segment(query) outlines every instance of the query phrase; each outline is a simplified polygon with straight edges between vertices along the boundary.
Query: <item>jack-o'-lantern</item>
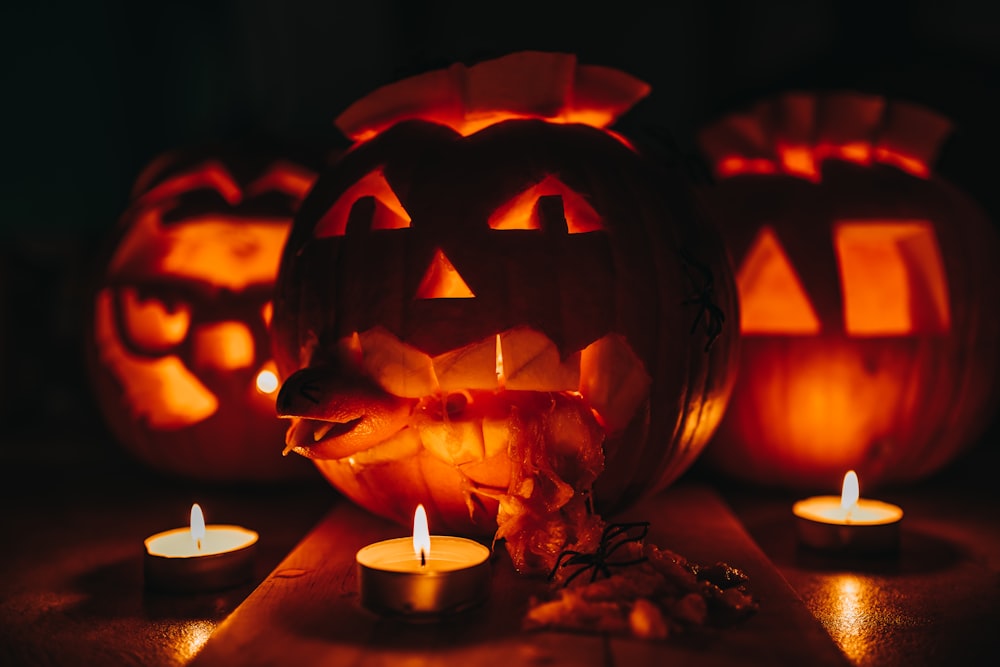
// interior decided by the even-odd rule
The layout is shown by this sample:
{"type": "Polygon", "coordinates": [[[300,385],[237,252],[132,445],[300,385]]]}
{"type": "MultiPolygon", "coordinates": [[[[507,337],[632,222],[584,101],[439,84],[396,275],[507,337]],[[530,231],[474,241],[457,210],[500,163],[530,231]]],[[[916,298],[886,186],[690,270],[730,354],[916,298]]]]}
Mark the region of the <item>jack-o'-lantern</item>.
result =
{"type": "Polygon", "coordinates": [[[606,128],[649,90],[645,84],[615,69],[579,65],[573,55],[524,51],[469,67],[460,64],[382,87],[347,109],[337,123],[357,143],[322,175],[297,216],[278,272],[273,329],[277,360],[285,381],[278,400],[279,413],[291,419],[287,449],[311,458],[334,485],[361,506],[406,525],[421,502],[439,530],[506,537],[535,521],[534,544],[514,561],[529,568],[533,548],[540,553],[572,540],[589,512],[615,509],[669,484],[693,462],[720,418],[733,380],[738,336],[721,323],[735,309],[735,286],[721,239],[698,215],[689,185],[606,128]]]}
{"type": "Polygon", "coordinates": [[[161,472],[189,479],[225,482],[272,482],[316,474],[308,467],[274,454],[284,440],[285,423],[276,417],[274,406],[279,381],[270,348],[268,327],[272,309],[272,293],[280,256],[295,211],[316,176],[312,169],[261,150],[236,147],[203,147],[170,152],[153,162],[137,179],[130,203],[109,241],[107,256],[102,259],[88,335],[89,371],[103,416],[120,443],[140,461],[161,472]]]}
{"type": "Polygon", "coordinates": [[[726,474],[749,481],[788,488],[835,488],[846,471],[854,468],[869,487],[920,479],[943,467],[976,440],[993,414],[1000,363],[1000,284],[996,269],[1000,258],[996,230],[974,200],[931,168],[952,124],[937,113],[909,103],[845,92],[790,94],[766,101],[748,112],[732,115],[705,129],[699,139],[720,177],[710,196],[737,268],[742,336],[740,375],[725,417],[703,461],[726,474]]]}

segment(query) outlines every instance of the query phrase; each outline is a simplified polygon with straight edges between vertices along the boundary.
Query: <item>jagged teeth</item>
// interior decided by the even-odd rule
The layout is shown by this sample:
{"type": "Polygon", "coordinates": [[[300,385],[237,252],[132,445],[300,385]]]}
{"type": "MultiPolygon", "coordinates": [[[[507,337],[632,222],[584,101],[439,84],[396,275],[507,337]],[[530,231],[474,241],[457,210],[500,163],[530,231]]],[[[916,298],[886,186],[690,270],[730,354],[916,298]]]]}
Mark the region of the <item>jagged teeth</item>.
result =
{"type": "Polygon", "coordinates": [[[313,433],[313,438],[314,442],[319,442],[336,424],[332,422],[328,422],[321,426],[316,429],[313,433]]]}

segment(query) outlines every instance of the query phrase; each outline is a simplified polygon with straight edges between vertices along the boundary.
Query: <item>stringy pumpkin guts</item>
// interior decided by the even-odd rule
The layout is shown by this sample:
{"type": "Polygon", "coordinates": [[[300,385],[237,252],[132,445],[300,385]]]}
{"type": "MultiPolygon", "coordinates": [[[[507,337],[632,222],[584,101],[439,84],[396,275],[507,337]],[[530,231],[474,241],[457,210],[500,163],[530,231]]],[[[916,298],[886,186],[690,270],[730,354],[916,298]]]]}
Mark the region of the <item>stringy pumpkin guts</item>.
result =
{"type": "Polygon", "coordinates": [[[495,540],[505,540],[508,552],[516,569],[523,573],[549,572],[555,565],[560,553],[569,548],[587,548],[596,543],[604,526],[600,518],[591,511],[589,504],[591,487],[603,469],[603,432],[585,403],[577,396],[554,393],[536,395],[536,400],[550,400],[549,409],[522,411],[514,404],[509,418],[511,477],[507,492],[499,497],[495,540]]]}
{"type": "Polygon", "coordinates": [[[575,577],[570,569],[560,568],[554,572],[556,583],[566,585],[555,589],[549,596],[532,598],[522,626],[530,630],[559,630],[608,634],[654,640],[663,640],[699,627],[728,625],[755,612],[759,606],[749,590],[749,579],[743,572],[723,563],[705,566],[690,562],[681,555],[654,545],[626,542],[618,552],[614,560],[633,562],[605,578],[575,577]]]}

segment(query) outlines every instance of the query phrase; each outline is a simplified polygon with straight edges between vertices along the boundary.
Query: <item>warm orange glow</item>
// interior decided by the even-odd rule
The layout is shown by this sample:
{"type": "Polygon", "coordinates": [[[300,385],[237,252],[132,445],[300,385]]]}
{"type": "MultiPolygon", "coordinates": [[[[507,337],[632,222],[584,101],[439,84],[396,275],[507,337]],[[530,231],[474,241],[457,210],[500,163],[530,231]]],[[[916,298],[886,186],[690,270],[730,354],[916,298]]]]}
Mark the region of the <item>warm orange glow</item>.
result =
{"type": "Polygon", "coordinates": [[[365,197],[372,197],[375,201],[375,208],[371,222],[370,229],[377,230],[402,229],[410,227],[411,219],[387,181],[381,168],[377,168],[362,178],[344,192],[318,222],[313,232],[316,238],[344,236],[354,204],[365,197]]]}
{"type": "Polygon", "coordinates": [[[195,545],[196,550],[200,551],[202,548],[202,543],[206,534],[206,530],[204,518],[202,510],[199,504],[196,503],[192,505],[190,519],[190,530],[192,541],[195,545]]]}
{"type": "Polygon", "coordinates": [[[858,476],[854,470],[850,470],[845,475],[842,488],[841,501],[841,507],[844,511],[849,513],[856,506],[860,496],[858,476]]]}
{"type": "Polygon", "coordinates": [[[557,124],[582,124],[604,130],[621,115],[650,92],[648,85],[623,72],[608,67],[579,65],[573,54],[532,52],[525,51],[469,66],[457,63],[445,69],[430,71],[383,86],[355,103],[336,119],[337,127],[356,142],[367,141],[398,122],[410,119],[422,119],[446,125],[465,137],[495,124],[512,119],[538,119],[557,124]]]}
{"type": "Polygon", "coordinates": [[[784,145],[777,148],[783,171],[787,173],[819,182],[820,174],[813,153],[810,147],[803,145],[784,145]]]}
{"type": "Polygon", "coordinates": [[[772,160],[765,158],[747,158],[735,155],[728,155],[717,161],[716,170],[717,174],[721,177],[728,177],[743,174],[774,174],[778,172],[777,166],[772,160]]]}
{"type": "Polygon", "coordinates": [[[879,146],[875,148],[875,157],[880,162],[893,165],[919,178],[929,178],[930,170],[927,164],[919,158],[902,153],[887,146],[879,146]]]}
{"type": "Polygon", "coordinates": [[[740,268],[737,275],[741,312],[741,330],[746,333],[816,334],[820,329],[820,322],[799,278],[772,229],[766,225],[759,232],[740,268]]]}
{"type": "Polygon", "coordinates": [[[118,290],[122,312],[122,321],[127,338],[144,352],[153,354],[165,352],[182,342],[188,333],[191,320],[191,309],[185,304],[174,304],[170,309],[161,300],[154,298],[142,298],[136,288],[129,286],[124,286],[118,290]]]}
{"type": "Polygon", "coordinates": [[[753,384],[752,398],[728,407],[737,412],[726,412],[751,435],[755,456],[770,461],[786,474],[799,474],[800,484],[816,482],[820,474],[842,476],[844,471],[857,468],[862,463],[878,460],[885,447],[900,437],[900,420],[909,421],[912,387],[900,380],[914,371],[907,355],[892,358],[876,354],[877,364],[870,363],[870,355],[858,351],[866,342],[839,336],[837,340],[809,337],[791,341],[768,337],[747,338],[750,351],[741,365],[741,371],[753,384]],[[762,348],[769,350],[769,354],[759,354],[762,348]]]}
{"type": "Polygon", "coordinates": [[[475,298],[474,294],[442,251],[438,248],[430,265],[421,282],[416,294],[416,298],[426,299],[443,298],[475,298]]]}
{"type": "Polygon", "coordinates": [[[268,369],[264,369],[259,372],[256,378],[256,387],[261,393],[268,394],[274,393],[279,388],[279,382],[276,373],[268,369]]]}
{"type": "Polygon", "coordinates": [[[805,95],[794,91],[757,102],[751,109],[729,114],[700,132],[700,142],[703,150],[713,163],[717,175],[722,178],[748,174],[781,173],[819,183],[823,172],[819,165],[828,160],[841,160],[868,166],[875,162],[895,167],[919,178],[928,178],[935,157],[952,129],[952,123],[932,110],[910,103],[854,93],[825,92],[805,95]]]}
{"type": "Polygon", "coordinates": [[[236,321],[226,321],[199,327],[195,332],[192,356],[194,367],[213,367],[218,369],[231,370],[245,368],[254,362],[255,348],[252,334],[244,323],[236,321]]]}
{"type": "Polygon", "coordinates": [[[834,237],[842,280],[846,331],[858,335],[898,335],[912,333],[944,332],[950,328],[950,318],[947,282],[933,227],[928,221],[843,221],[835,226],[834,237]]]}
{"type": "Polygon", "coordinates": [[[287,194],[298,200],[302,200],[308,192],[316,178],[316,174],[303,168],[287,163],[279,163],[271,168],[264,174],[247,187],[247,195],[256,196],[264,192],[277,191],[287,194]]]}
{"type": "Polygon", "coordinates": [[[872,147],[870,142],[854,142],[839,144],[824,143],[817,145],[814,151],[816,161],[818,162],[829,159],[839,159],[865,165],[870,164],[872,159],[872,147]]]}
{"type": "Polygon", "coordinates": [[[216,622],[212,620],[186,620],[177,622],[175,631],[162,638],[164,645],[171,647],[175,659],[182,664],[186,664],[194,658],[211,636],[216,627],[216,622]]]}
{"type": "Polygon", "coordinates": [[[498,386],[501,390],[505,388],[505,384],[504,361],[500,334],[496,334],[496,373],[498,386]]]}
{"type": "Polygon", "coordinates": [[[415,557],[423,562],[430,557],[430,536],[426,512],[422,504],[418,504],[414,516],[413,539],[413,545],[415,557]]]}
{"type": "Polygon", "coordinates": [[[835,574],[822,577],[822,582],[815,590],[809,601],[810,609],[853,665],[879,663],[887,641],[895,636],[909,636],[925,623],[925,619],[915,618],[907,597],[889,592],[878,583],[878,577],[849,574],[835,574]]]}
{"type": "Polygon", "coordinates": [[[268,301],[261,307],[261,315],[263,320],[266,327],[270,326],[273,313],[273,301],[268,301]]]}
{"type": "Polygon", "coordinates": [[[219,192],[229,205],[237,205],[242,199],[242,192],[228,171],[219,163],[211,161],[196,169],[168,179],[148,191],[139,198],[138,203],[142,206],[155,206],[173,199],[182,194],[199,189],[213,189],[219,192]]]}
{"type": "Polygon", "coordinates": [[[252,285],[273,283],[290,226],[288,220],[279,220],[254,222],[221,216],[188,220],[181,223],[161,225],[159,210],[152,210],[138,219],[116,251],[109,268],[109,274],[149,277],[159,279],[166,275],[186,278],[211,286],[222,287],[236,291],[252,285]]]}
{"type": "Polygon", "coordinates": [[[218,410],[218,400],[185,366],[177,356],[168,356],[152,360],[131,354],[122,344],[114,324],[111,289],[104,289],[98,294],[95,316],[95,337],[101,360],[121,384],[125,395],[124,403],[131,408],[131,418],[142,422],[154,429],[169,429],[189,426],[208,418],[218,410]]]}
{"type": "Polygon", "coordinates": [[[554,176],[548,175],[543,180],[527,189],[500,207],[489,217],[488,224],[493,229],[516,229],[535,230],[543,228],[538,215],[538,199],[547,196],[559,196],[563,204],[563,210],[568,232],[572,234],[599,230],[603,228],[602,219],[582,196],[567,186],[554,176]]]}

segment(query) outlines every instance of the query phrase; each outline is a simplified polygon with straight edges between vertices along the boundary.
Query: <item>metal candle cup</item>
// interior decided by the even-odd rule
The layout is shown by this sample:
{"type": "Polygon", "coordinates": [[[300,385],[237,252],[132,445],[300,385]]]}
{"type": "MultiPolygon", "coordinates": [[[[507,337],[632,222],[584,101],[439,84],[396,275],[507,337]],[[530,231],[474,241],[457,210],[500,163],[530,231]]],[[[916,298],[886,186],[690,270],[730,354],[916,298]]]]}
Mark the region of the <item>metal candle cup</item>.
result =
{"type": "Polygon", "coordinates": [[[904,512],[899,506],[872,499],[860,499],[857,490],[857,479],[852,470],[845,477],[844,490],[841,496],[817,496],[798,501],[793,506],[798,537],[800,544],[819,551],[864,555],[887,554],[898,550],[900,525],[904,512]]]}
{"type": "Polygon", "coordinates": [[[405,616],[413,618],[443,616],[470,608],[482,602],[488,597],[490,581],[490,550],[484,545],[469,539],[445,536],[431,536],[429,553],[423,566],[414,554],[411,538],[398,538],[371,544],[358,551],[356,557],[361,603],[364,607],[379,614],[405,616]]]}
{"type": "Polygon", "coordinates": [[[199,531],[194,524],[195,510],[200,517],[200,508],[192,508],[192,527],[175,529],[155,534],[145,539],[144,572],[145,585],[148,589],[161,592],[191,593],[215,591],[233,587],[251,580],[254,572],[254,560],[258,535],[255,531],[233,525],[204,525],[203,520],[199,531]]]}
{"type": "Polygon", "coordinates": [[[363,547],[356,555],[361,606],[379,614],[404,617],[409,620],[432,620],[476,606],[488,597],[490,585],[490,549],[479,542],[459,537],[429,535],[426,516],[422,504],[415,511],[413,537],[386,540],[363,547]]]}

